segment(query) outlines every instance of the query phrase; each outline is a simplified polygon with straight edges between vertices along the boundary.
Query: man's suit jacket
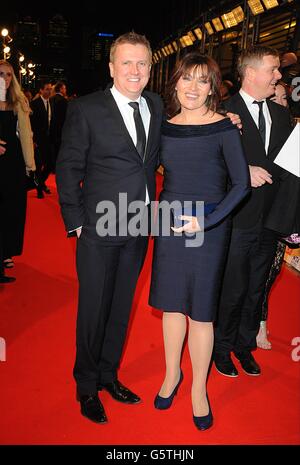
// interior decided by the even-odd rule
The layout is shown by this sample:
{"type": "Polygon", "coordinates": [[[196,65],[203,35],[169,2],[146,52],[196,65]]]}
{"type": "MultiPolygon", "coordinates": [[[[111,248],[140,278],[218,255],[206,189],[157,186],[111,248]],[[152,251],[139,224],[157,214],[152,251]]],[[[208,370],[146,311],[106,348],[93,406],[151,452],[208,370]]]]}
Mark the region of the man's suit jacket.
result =
{"type": "Polygon", "coordinates": [[[104,200],[112,201],[117,208],[117,218],[119,211],[118,207],[119,193],[127,193],[128,203],[137,200],[144,201],[146,193],[146,184],[148,189],[150,200],[155,199],[155,172],[158,162],[158,154],[160,143],[160,134],[163,110],[163,105],[159,96],[146,90],[143,95],[147,102],[151,115],[149,131],[145,156],[143,162],[128,132],[120,112],[110,90],[106,89],[77,99],[69,103],[57,164],[56,177],[62,213],[67,232],[82,225],[92,233],[96,234],[95,225],[100,216],[96,211],[97,203],[104,200]]]}
{"type": "Polygon", "coordinates": [[[282,106],[271,101],[267,101],[268,108],[271,116],[272,122],[268,153],[266,157],[264,145],[259,133],[258,129],[244,101],[239,93],[224,103],[224,105],[227,110],[240,115],[242,123],[242,142],[248,163],[248,165],[259,166],[267,170],[272,176],[273,184],[266,184],[261,187],[256,188],[252,188],[251,194],[238,206],[233,217],[233,225],[237,228],[252,228],[262,216],[265,221],[266,216],[270,210],[281,182],[285,182],[285,179],[289,176],[287,172],[275,164],[273,162],[292,130],[289,112],[282,106]]]}
{"type": "Polygon", "coordinates": [[[68,100],[59,94],[56,94],[50,98],[50,100],[53,110],[53,124],[52,129],[53,141],[56,145],[60,145],[61,139],[62,129],[65,121],[68,104],[68,100]]]}
{"type": "Polygon", "coordinates": [[[32,113],[30,117],[33,134],[33,138],[34,142],[36,142],[38,146],[47,143],[52,134],[53,108],[52,104],[49,98],[49,102],[51,114],[50,128],[48,125],[47,112],[43,101],[41,97],[39,97],[31,102],[30,107],[31,105],[32,113]]]}

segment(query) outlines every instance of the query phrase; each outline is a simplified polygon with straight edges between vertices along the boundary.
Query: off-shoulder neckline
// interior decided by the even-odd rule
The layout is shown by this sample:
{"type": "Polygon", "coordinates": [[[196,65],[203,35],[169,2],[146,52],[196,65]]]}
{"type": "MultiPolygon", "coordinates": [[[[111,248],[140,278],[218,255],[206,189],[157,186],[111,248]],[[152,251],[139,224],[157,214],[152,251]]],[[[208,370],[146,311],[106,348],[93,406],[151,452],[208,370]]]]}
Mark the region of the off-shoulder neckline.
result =
{"type": "Polygon", "coordinates": [[[207,126],[216,125],[222,123],[226,121],[230,121],[231,122],[230,118],[226,117],[222,119],[221,120],[210,123],[200,124],[183,124],[173,123],[167,120],[165,120],[165,123],[171,126],[178,127],[178,128],[197,127],[203,127],[207,126]]]}

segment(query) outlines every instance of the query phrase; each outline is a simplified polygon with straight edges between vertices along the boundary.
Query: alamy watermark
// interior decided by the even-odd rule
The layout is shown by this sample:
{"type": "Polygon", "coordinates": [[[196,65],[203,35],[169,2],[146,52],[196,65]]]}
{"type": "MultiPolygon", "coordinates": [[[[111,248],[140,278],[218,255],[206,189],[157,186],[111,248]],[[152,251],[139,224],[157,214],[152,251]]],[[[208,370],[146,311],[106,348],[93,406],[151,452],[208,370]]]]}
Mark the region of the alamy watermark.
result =
{"type": "Polygon", "coordinates": [[[5,362],[6,360],[6,342],[4,338],[0,337],[0,362],[5,362]]]}
{"type": "Polygon", "coordinates": [[[294,362],[299,362],[300,360],[300,337],[298,336],[299,337],[294,337],[291,342],[292,347],[293,346],[297,346],[292,350],[291,354],[291,357],[294,362]]]}
{"type": "Polygon", "coordinates": [[[128,203],[127,193],[119,193],[118,205],[111,201],[105,200],[98,203],[96,209],[96,213],[101,215],[97,221],[96,226],[96,231],[99,237],[121,237],[130,236],[134,237],[151,235],[168,237],[172,235],[179,236],[185,235],[185,247],[200,247],[204,241],[204,201],[175,201],[169,202],[165,200],[159,202],[154,200],[146,207],[144,201],[133,201],[128,203]],[[189,222],[181,218],[182,215],[190,217],[197,218],[200,231],[190,232],[185,231],[175,232],[170,228],[180,228],[189,222]]]}

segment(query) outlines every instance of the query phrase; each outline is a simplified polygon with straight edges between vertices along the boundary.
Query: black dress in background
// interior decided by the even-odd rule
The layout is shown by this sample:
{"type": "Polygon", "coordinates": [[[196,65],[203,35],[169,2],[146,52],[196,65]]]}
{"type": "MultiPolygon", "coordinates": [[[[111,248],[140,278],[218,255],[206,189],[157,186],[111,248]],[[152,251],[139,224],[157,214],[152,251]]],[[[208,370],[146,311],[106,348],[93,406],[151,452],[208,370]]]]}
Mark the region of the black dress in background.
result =
{"type": "Polygon", "coordinates": [[[205,232],[203,245],[199,247],[186,247],[186,235],[177,236],[172,233],[169,237],[158,236],[155,241],[149,305],[159,309],[184,313],[196,321],[212,322],[215,318],[222,279],[231,231],[230,213],[249,192],[249,171],[242,148],[239,131],[227,118],[215,123],[203,125],[179,125],[165,122],[162,129],[161,162],[164,167],[164,185],[159,201],[202,201],[206,204],[218,204],[214,211],[204,217],[205,232]],[[230,179],[231,186],[228,191],[228,184],[230,179]]]}
{"type": "Polygon", "coordinates": [[[0,156],[0,224],[3,249],[3,259],[22,254],[26,211],[26,202],[27,198],[26,185],[26,170],[22,152],[20,142],[16,134],[17,124],[17,116],[11,111],[0,111],[0,138],[6,142],[5,146],[6,150],[5,154],[0,156]]]}

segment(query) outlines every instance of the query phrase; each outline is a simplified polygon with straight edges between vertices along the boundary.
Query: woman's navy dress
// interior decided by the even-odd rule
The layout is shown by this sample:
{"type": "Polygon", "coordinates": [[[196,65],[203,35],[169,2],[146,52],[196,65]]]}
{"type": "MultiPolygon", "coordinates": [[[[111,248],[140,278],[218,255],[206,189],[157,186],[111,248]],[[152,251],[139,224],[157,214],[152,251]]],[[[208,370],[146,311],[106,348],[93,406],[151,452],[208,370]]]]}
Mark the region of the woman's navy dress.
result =
{"type": "Polygon", "coordinates": [[[214,123],[203,125],[177,125],[164,121],[162,129],[161,162],[165,169],[163,189],[159,201],[204,201],[205,205],[217,204],[216,208],[204,217],[204,241],[202,246],[194,247],[186,247],[186,239],[192,240],[186,235],[179,236],[172,233],[168,236],[162,235],[161,230],[155,240],[150,297],[149,302],[151,306],[166,311],[182,312],[197,321],[212,322],[215,318],[231,231],[231,223],[230,214],[234,209],[249,192],[249,171],[242,147],[239,131],[227,118],[214,123]]]}

